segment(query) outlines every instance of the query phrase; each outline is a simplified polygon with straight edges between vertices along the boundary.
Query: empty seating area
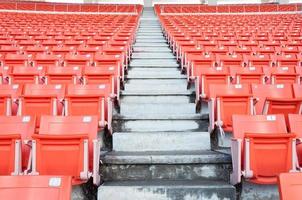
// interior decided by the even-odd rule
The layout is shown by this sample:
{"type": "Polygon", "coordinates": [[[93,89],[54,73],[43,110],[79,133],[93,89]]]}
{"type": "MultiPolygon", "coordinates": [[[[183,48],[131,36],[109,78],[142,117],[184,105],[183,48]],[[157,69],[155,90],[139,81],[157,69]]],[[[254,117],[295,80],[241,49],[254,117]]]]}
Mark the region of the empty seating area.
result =
{"type": "MultiPolygon", "coordinates": [[[[157,7],[160,20],[162,24],[166,38],[181,67],[182,72],[187,76],[188,88],[195,84],[196,102],[197,109],[203,110],[208,104],[209,116],[209,131],[213,134],[217,133],[222,135],[231,134],[231,150],[233,170],[230,181],[234,185],[240,183],[242,179],[258,184],[277,184],[279,173],[295,172],[300,170],[301,156],[300,144],[301,124],[302,101],[301,97],[302,41],[302,19],[301,14],[273,14],[251,15],[173,15],[172,13],[182,12],[186,13],[203,12],[203,10],[195,11],[207,6],[194,7],[162,5],[157,7]],[[159,15],[165,11],[170,15],[159,15]]],[[[281,5],[268,5],[267,8],[282,7],[281,5]]],[[[243,6],[246,10],[250,6],[243,6]]],[[[230,13],[233,7],[229,6],[230,13]]],[[[261,6],[260,10],[266,8],[261,6]]]]}
{"type": "MultiPolygon", "coordinates": [[[[0,87],[0,105],[1,109],[0,124],[0,180],[0,199],[21,199],[21,195],[26,199],[40,199],[47,194],[47,199],[71,199],[71,186],[87,182],[91,177],[96,185],[100,184],[99,165],[101,142],[98,135],[104,132],[108,135],[112,133],[112,118],[113,108],[119,104],[120,89],[124,82],[124,77],[132,52],[132,46],[135,40],[139,17],[137,14],[101,14],[97,15],[83,14],[55,14],[0,12],[0,66],[1,70],[0,87]],[[10,189],[9,191],[2,190],[4,186],[10,189]]],[[[128,6],[106,6],[96,5],[98,12],[135,12],[128,6]]],[[[32,4],[43,10],[52,11],[54,4],[32,3],[19,2],[14,4],[27,10],[32,10],[32,4]]],[[[6,9],[11,3],[1,3],[1,9],[6,9]]],[[[83,4],[80,11],[87,12],[83,4]]]]}

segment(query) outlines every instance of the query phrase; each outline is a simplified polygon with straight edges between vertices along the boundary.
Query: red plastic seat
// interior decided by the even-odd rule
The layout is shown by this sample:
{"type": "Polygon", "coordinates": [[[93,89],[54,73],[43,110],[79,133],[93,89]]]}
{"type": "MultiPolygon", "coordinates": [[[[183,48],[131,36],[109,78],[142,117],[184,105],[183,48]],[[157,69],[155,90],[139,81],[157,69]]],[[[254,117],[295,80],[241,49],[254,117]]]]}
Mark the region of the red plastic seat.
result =
{"type": "Polygon", "coordinates": [[[217,56],[217,61],[218,59],[219,66],[224,67],[231,67],[236,66],[243,67],[243,59],[241,55],[234,54],[236,55],[221,55],[217,56]]]}
{"type": "Polygon", "coordinates": [[[28,163],[29,157],[30,147],[26,145],[24,140],[28,140],[31,139],[31,135],[34,134],[35,128],[35,122],[36,124],[35,118],[28,116],[0,116],[0,171],[0,175],[20,175],[24,170],[28,168],[28,163]]]}
{"type": "Polygon", "coordinates": [[[24,67],[29,65],[28,61],[29,59],[28,55],[20,54],[14,54],[8,53],[7,55],[6,53],[4,60],[4,64],[8,66],[19,66],[24,67]]]}
{"type": "Polygon", "coordinates": [[[119,100],[120,86],[120,80],[116,74],[116,70],[115,67],[111,66],[107,66],[109,67],[87,67],[84,69],[83,76],[83,80],[84,84],[105,84],[109,86],[110,86],[111,94],[110,96],[115,97],[117,97],[117,100],[119,100]]]}
{"type": "Polygon", "coordinates": [[[75,48],[71,47],[63,46],[59,46],[59,48],[56,44],[55,46],[51,48],[52,55],[53,54],[63,58],[68,54],[69,54],[75,51],[75,48]]]}
{"type": "Polygon", "coordinates": [[[269,55],[255,55],[251,56],[245,56],[245,58],[244,58],[246,63],[248,63],[248,66],[253,67],[271,67],[273,62],[272,61],[269,55]]]}
{"type": "Polygon", "coordinates": [[[219,128],[221,132],[226,131],[232,131],[232,115],[237,114],[241,114],[252,115],[254,107],[253,106],[253,99],[251,94],[249,85],[244,85],[236,84],[238,85],[218,84],[210,84],[209,87],[209,99],[210,97],[209,106],[210,130],[214,130],[215,126],[219,128]]]}
{"type": "Polygon", "coordinates": [[[44,74],[45,72],[45,68],[43,67],[19,67],[13,66],[11,71],[9,74],[9,84],[18,84],[21,86],[22,86],[27,83],[29,83],[38,84],[42,82],[41,78],[44,74]]]}
{"type": "Polygon", "coordinates": [[[28,200],[38,200],[42,199],[47,200],[66,200],[71,198],[72,187],[71,182],[71,177],[65,176],[0,176],[0,199],[28,200]]]}
{"type": "Polygon", "coordinates": [[[257,99],[256,108],[256,113],[259,114],[284,114],[287,119],[287,114],[297,114],[301,113],[302,99],[294,98],[293,90],[291,85],[285,84],[269,85],[257,84],[253,84],[252,86],[252,90],[253,96],[257,99]]]}
{"type": "Polygon", "coordinates": [[[55,55],[44,54],[38,53],[34,58],[34,65],[37,66],[58,66],[59,64],[59,57],[55,55]]]}
{"type": "Polygon", "coordinates": [[[302,85],[300,84],[293,84],[294,96],[295,98],[302,99],[302,85]]]}
{"type": "Polygon", "coordinates": [[[90,66],[91,60],[92,62],[92,58],[89,54],[87,55],[78,55],[70,54],[66,54],[64,60],[64,66],[69,66],[67,67],[75,66],[77,67],[82,66],[80,67],[90,66]]]}
{"type": "Polygon", "coordinates": [[[281,173],[278,178],[278,182],[279,196],[280,200],[300,200],[301,198],[301,194],[302,184],[301,179],[302,181],[302,173],[300,172],[297,172],[293,173],[281,173]]]}
{"type": "Polygon", "coordinates": [[[73,184],[77,184],[88,180],[92,175],[94,183],[99,183],[99,168],[100,142],[97,137],[98,129],[98,120],[97,116],[70,116],[66,117],[60,116],[42,116],[40,126],[39,134],[34,134],[32,145],[33,145],[32,174],[49,175],[54,175],[58,174],[66,176],[73,176],[73,184]]]}
{"type": "Polygon", "coordinates": [[[122,81],[124,81],[124,67],[122,63],[121,64],[121,59],[120,55],[108,55],[96,54],[94,59],[94,63],[96,67],[105,67],[112,66],[120,70],[116,71],[118,72],[118,77],[121,78],[122,81]]]}
{"type": "Polygon", "coordinates": [[[88,115],[94,115],[98,116],[99,122],[100,127],[104,128],[107,123],[108,130],[111,130],[112,110],[112,102],[110,97],[112,92],[110,84],[102,84],[80,85],[73,85],[69,84],[67,88],[65,102],[65,115],[69,116],[88,115]]]}
{"type": "Polygon", "coordinates": [[[188,55],[187,60],[188,60],[187,75],[188,79],[190,78],[194,78],[195,70],[196,72],[197,68],[203,68],[201,69],[212,67],[216,66],[215,65],[215,56],[211,55],[188,55]]]}
{"type": "Polygon", "coordinates": [[[49,85],[27,84],[24,86],[22,98],[20,100],[19,105],[20,107],[19,114],[22,115],[36,116],[37,122],[37,128],[40,123],[40,119],[42,115],[52,115],[56,116],[58,115],[62,115],[62,107],[63,109],[62,101],[64,97],[65,93],[65,85],[49,85]]]}
{"type": "Polygon", "coordinates": [[[271,79],[272,84],[290,84],[299,83],[299,75],[295,72],[295,68],[293,67],[275,67],[270,69],[271,75],[271,79]]]}
{"type": "Polygon", "coordinates": [[[277,66],[282,67],[293,67],[293,68],[297,66],[300,66],[300,62],[296,55],[294,54],[285,54],[287,55],[282,55],[278,56],[274,59],[276,59],[277,66]]]}
{"type": "Polygon", "coordinates": [[[235,81],[233,81],[237,84],[254,84],[252,83],[259,84],[264,84],[266,81],[265,73],[263,72],[263,68],[261,67],[230,67],[230,73],[233,77],[234,75],[235,81]]]}
{"type": "Polygon", "coordinates": [[[295,134],[296,134],[297,138],[297,147],[296,145],[298,160],[300,168],[302,165],[302,130],[302,115],[294,114],[289,114],[288,117],[289,123],[288,127],[289,131],[295,134]]]}
{"type": "Polygon", "coordinates": [[[292,171],[296,171],[296,161],[295,157],[296,151],[296,143],[295,134],[291,134],[287,133],[285,119],[283,115],[233,115],[233,137],[231,146],[233,171],[231,175],[231,183],[235,185],[241,181],[241,177],[242,175],[249,181],[260,184],[273,184],[277,183],[277,178],[280,173],[292,171]]]}
{"type": "Polygon", "coordinates": [[[12,85],[4,85],[0,84],[0,115],[8,115],[6,116],[15,115],[17,114],[18,105],[17,102],[18,97],[20,96],[23,88],[16,84],[12,85]]]}
{"type": "Polygon", "coordinates": [[[208,68],[195,68],[193,76],[196,77],[195,85],[196,89],[196,102],[198,102],[200,98],[204,99],[209,97],[209,86],[212,84],[230,84],[230,77],[229,68],[225,67],[221,67],[213,68],[215,67],[212,67],[208,68]]]}
{"type": "Polygon", "coordinates": [[[45,82],[48,84],[75,84],[79,83],[80,79],[82,75],[82,67],[74,66],[68,67],[64,67],[48,66],[46,73],[45,82]]]}

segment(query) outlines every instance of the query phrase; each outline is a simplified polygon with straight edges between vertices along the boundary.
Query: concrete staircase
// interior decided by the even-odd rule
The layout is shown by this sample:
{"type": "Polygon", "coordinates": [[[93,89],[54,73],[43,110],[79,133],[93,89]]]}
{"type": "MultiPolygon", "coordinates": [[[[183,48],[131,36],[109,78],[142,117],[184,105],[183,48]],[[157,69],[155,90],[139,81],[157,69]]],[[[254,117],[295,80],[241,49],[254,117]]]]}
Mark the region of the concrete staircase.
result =
{"type": "Polygon", "coordinates": [[[180,73],[176,59],[162,34],[160,25],[152,10],[145,10],[142,17],[127,78],[125,89],[121,95],[121,103],[120,112],[115,114],[113,122],[114,132],[112,140],[113,146],[113,151],[106,153],[102,159],[101,172],[104,183],[98,190],[98,200],[193,200],[197,199],[208,200],[229,200],[236,199],[236,189],[228,183],[231,169],[231,159],[229,155],[210,150],[210,136],[207,131],[208,121],[201,118],[201,114],[195,112],[194,95],[193,90],[187,90],[186,77],[180,73]]]}

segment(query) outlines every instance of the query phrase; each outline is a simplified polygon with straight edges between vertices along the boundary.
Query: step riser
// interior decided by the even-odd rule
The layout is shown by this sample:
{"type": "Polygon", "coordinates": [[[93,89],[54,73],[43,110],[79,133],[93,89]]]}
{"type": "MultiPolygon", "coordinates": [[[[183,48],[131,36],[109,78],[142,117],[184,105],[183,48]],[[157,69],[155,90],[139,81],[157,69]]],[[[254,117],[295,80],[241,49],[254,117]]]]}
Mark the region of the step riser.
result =
{"type": "Polygon", "coordinates": [[[212,188],[194,186],[180,187],[158,186],[157,187],[153,186],[121,187],[117,187],[119,186],[113,187],[101,187],[99,190],[99,196],[98,200],[108,199],[121,200],[235,200],[236,193],[234,188],[230,189],[231,188],[219,188],[219,186],[212,188]]]}
{"type": "Polygon", "coordinates": [[[113,150],[116,151],[150,151],[176,151],[205,150],[210,150],[210,138],[208,132],[196,132],[176,133],[170,132],[172,133],[113,133],[113,150]]]}
{"type": "Polygon", "coordinates": [[[170,103],[182,103],[184,104],[189,103],[193,103],[194,101],[194,99],[187,96],[149,96],[122,96],[121,99],[121,105],[123,105],[125,103],[137,103],[137,104],[150,102],[157,103],[165,103],[169,102],[170,103]]]}
{"type": "Polygon", "coordinates": [[[155,104],[145,103],[143,104],[122,104],[120,110],[120,114],[124,116],[131,115],[131,114],[140,115],[156,114],[177,115],[196,114],[195,111],[195,104],[183,104],[185,105],[179,104],[155,104]]]}
{"type": "Polygon", "coordinates": [[[201,131],[206,132],[208,128],[208,123],[207,121],[197,120],[130,120],[122,119],[121,121],[117,120],[113,120],[113,126],[114,132],[199,132],[201,131]]]}
{"type": "Polygon", "coordinates": [[[153,165],[108,165],[106,164],[101,167],[104,182],[105,181],[116,181],[139,180],[169,180],[192,180],[215,181],[229,181],[229,175],[231,171],[231,165],[227,164],[219,164],[221,165],[213,164],[196,164],[192,165],[188,164],[168,165],[169,164],[153,165]]]}

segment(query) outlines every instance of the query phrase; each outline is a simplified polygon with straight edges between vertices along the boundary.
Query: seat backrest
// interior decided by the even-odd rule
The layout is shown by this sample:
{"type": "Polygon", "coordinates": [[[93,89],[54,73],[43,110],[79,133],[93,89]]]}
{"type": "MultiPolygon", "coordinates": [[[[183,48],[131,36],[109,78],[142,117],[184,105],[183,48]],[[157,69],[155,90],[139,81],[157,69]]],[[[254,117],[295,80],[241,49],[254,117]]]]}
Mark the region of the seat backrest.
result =
{"type": "Polygon", "coordinates": [[[22,88],[22,84],[21,86],[17,84],[10,85],[6,85],[0,84],[0,111],[1,115],[9,115],[16,114],[17,112],[17,104],[13,104],[13,102],[12,100],[17,98],[21,96],[22,88]]]}
{"type": "Polygon", "coordinates": [[[71,182],[71,176],[0,176],[0,199],[13,199],[17,200],[21,199],[26,200],[38,200],[42,199],[49,200],[66,200],[71,198],[72,187],[71,182]]]}
{"type": "Polygon", "coordinates": [[[233,115],[232,120],[233,118],[233,137],[237,139],[243,139],[245,135],[245,133],[257,133],[261,134],[278,133],[286,133],[287,131],[284,115],[233,115]]]}
{"type": "Polygon", "coordinates": [[[109,84],[101,84],[99,85],[94,84],[90,85],[68,85],[66,93],[65,111],[65,115],[95,115],[99,116],[99,119],[104,120],[104,116],[106,115],[106,108],[105,104],[107,101],[107,97],[109,97],[112,91],[111,89],[111,85],[109,84]]]}
{"type": "Polygon", "coordinates": [[[22,67],[14,66],[11,71],[9,75],[10,76],[10,80],[9,81],[14,84],[20,84],[33,83],[37,84],[40,83],[40,76],[44,75],[45,68],[43,67],[22,67]]]}
{"type": "Polygon", "coordinates": [[[265,80],[264,79],[264,75],[263,68],[261,67],[231,67],[230,70],[230,74],[235,77],[236,80],[234,81],[238,84],[259,84],[263,84],[265,80]]]}
{"type": "Polygon", "coordinates": [[[78,66],[76,67],[80,66],[84,67],[86,66],[90,66],[90,61],[91,63],[92,58],[90,54],[84,55],[78,55],[70,54],[66,54],[64,60],[64,66],[78,66]]]}
{"type": "Polygon", "coordinates": [[[82,67],[76,66],[72,66],[58,67],[50,66],[47,68],[46,75],[46,80],[47,84],[74,84],[78,83],[78,79],[82,76],[82,67]]]}
{"type": "Polygon", "coordinates": [[[278,178],[278,182],[279,196],[280,200],[299,200],[301,199],[302,179],[302,173],[297,172],[295,173],[281,173],[278,178]]]}
{"type": "Polygon", "coordinates": [[[273,67],[275,68],[271,68],[270,70],[272,77],[272,84],[291,84],[298,83],[298,78],[299,78],[297,73],[295,72],[295,68],[293,67],[273,67]]]}
{"type": "MultiPolygon", "coordinates": [[[[34,134],[35,130],[36,119],[34,117],[26,116],[0,116],[0,137],[3,136],[10,136],[19,135],[22,140],[27,140],[31,139],[32,134],[34,134]]],[[[29,157],[29,153],[30,149],[23,142],[22,151],[22,169],[26,169],[29,157]]],[[[5,157],[0,156],[1,159],[12,159],[13,157],[5,157]]],[[[15,155],[11,155],[9,156],[13,156],[15,155]]],[[[7,140],[6,143],[8,142],[7,140]]]]}
{"type": "Polygon", "coordinates": [[[299,98],[302,99],[302,85],[300,84],[293,84],[294,96],[295,98],[299,98]]]}
{"type": "Polygon", "coordinates": [[[250,87],[247,85],[239,85],[241,84],[233,85],[217,84],[213,84],[209,86],[209,94],[210,98],[216,98],[216,105],[217,113],[216,120],[223,122],[223,126],[226,131],[232,131],[232,114],[244,114],[249,115],[253,114],[253,107],[251,99],[250,87]]]}
{"type": "Polygon", "coordinates": [[[266,98],[285,99],[290,99],[294,97],[293,94],[292,86],[288,84],[265,85],[263,85],[265,84],[252,84],[252,92],[254,97],[257,98],[258,101],[256,105],[255,104],[257,114],[261,114],[263,110],[266,98]]]}
{"type": "Polygon", "coordinates": [[[295,133],[299,139],[300,138],[302,137],[302,115],[294,114],[290,114],[288,115],[289,123],[289,128],[290,132],[295,133]]]}

